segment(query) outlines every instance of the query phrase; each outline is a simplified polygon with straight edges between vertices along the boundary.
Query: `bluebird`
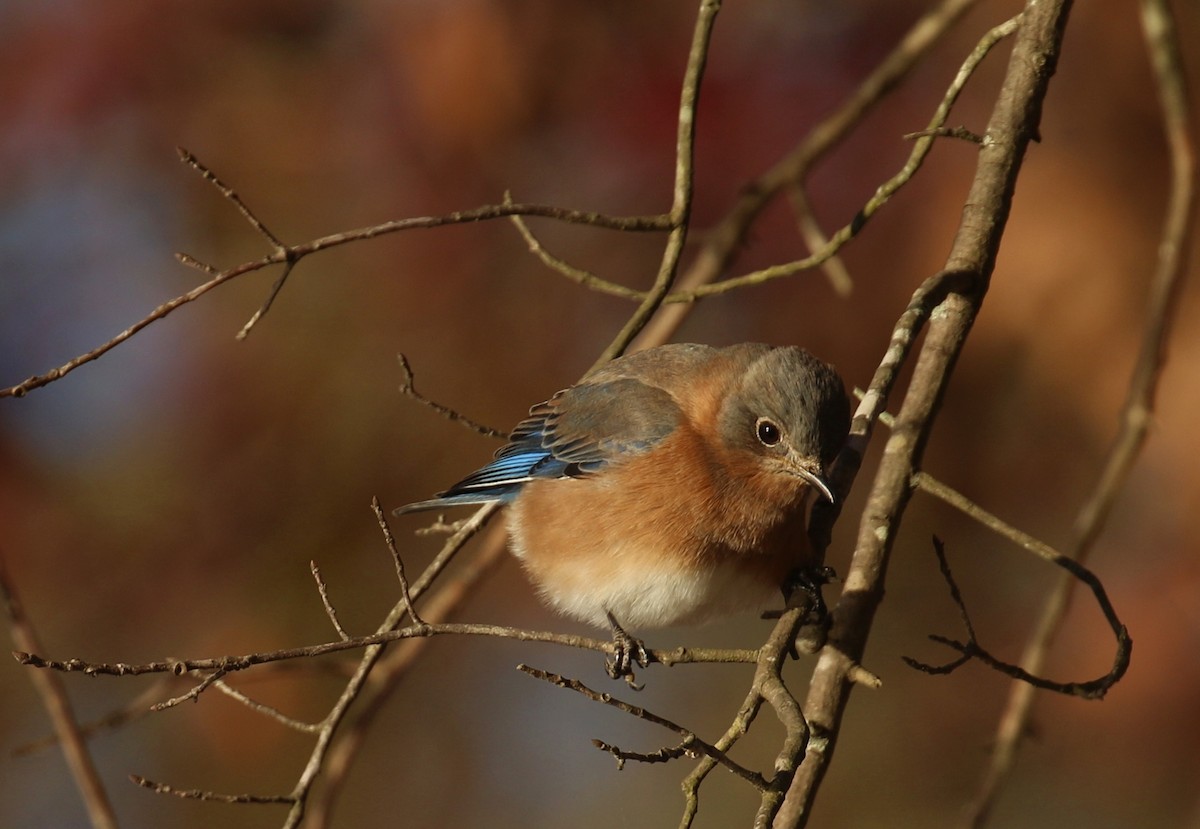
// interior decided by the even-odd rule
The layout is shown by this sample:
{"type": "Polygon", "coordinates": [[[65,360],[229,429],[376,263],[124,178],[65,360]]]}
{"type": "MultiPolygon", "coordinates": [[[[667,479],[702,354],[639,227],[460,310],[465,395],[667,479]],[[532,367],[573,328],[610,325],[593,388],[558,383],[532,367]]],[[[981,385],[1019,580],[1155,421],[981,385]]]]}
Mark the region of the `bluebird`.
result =
{"type": "Polygon", "coordinates": [[[612,629],[618,647],[608,673],[629,676],[630,655],[645,666],[646,651],[622,629],[701,623],[734,612],[768,608],[790,578],[816,564],[806,533],[806,510],[812,493],[833,501],[826,473],[849,431],[849,406],[842,381],[834,369],[799,347],[745,343],[722,348],[693,344],[663,345],[613,360],[577,384],[534,406],[491,462],[433,498],[399,508],[397,514],[462,505],[507,503],[510,546],[549,605],[568,616],[612,629]]]}

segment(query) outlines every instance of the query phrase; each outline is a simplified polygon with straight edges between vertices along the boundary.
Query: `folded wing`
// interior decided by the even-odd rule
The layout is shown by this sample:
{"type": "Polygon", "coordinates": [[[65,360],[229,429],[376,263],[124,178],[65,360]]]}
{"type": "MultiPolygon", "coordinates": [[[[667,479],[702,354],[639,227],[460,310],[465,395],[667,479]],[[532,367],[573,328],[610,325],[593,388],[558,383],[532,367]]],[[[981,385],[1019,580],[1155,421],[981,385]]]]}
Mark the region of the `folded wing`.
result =
{"type": "Polygon", "coordinates": [[[430,500],[407,505],[396,510],[397,514],[460,505],[511,501],[525,483],[539,479],[577,478],[596,473],[611,464],[619,463],[651,449],[678,428],[683,415],[675,401],[666,391],[629,376],[579,384],[530,409],[530,416],[517,425],[493,461],[430,500]]]}

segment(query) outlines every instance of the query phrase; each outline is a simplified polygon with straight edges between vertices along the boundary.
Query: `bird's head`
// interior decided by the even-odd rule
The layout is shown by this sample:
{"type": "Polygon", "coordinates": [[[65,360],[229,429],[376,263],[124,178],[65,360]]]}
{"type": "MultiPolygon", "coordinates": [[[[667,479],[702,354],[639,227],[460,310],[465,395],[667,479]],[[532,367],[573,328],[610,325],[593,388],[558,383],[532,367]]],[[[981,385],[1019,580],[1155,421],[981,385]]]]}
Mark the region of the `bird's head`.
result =
{"type": "Polygon", "coordinates": [[[835,499],[827,478],[828,468],[844,443],[849,427],[849,404],[841,378],[833,368],[798,347],[768,348],[762,345],[751,357],[741,381],[733,388],[722,404],[718,426],[723,443],[728,447],[752,454],[764,471],[796,477],[831,502],[835,499]]]}

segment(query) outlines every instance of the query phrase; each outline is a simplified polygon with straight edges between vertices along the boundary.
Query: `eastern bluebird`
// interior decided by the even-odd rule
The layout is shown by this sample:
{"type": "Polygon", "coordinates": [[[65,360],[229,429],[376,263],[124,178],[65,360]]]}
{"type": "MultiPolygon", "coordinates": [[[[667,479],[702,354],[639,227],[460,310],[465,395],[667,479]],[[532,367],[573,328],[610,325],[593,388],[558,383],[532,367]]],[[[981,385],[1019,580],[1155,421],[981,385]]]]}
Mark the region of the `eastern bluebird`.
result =
{"type": "Polygon", "coordinates": [[[777,599],[785,580],[815,563],[806,534],[806,507],[811,491],[834,500],[824,474],[848,434],[849,406],[841,379],[831,367],[799,348],[746,343],[723,348],[691,344],[664,345],[619,358],[531,409],[491,462],[434,498],[399,508],[397,514],[466,504],[507,503],[511,547],[548,603],[568,616],[613,629],[619,644],[633,642],[620,625],[642,628],[701,622],[730,612],[764,608],[777,599]]]}

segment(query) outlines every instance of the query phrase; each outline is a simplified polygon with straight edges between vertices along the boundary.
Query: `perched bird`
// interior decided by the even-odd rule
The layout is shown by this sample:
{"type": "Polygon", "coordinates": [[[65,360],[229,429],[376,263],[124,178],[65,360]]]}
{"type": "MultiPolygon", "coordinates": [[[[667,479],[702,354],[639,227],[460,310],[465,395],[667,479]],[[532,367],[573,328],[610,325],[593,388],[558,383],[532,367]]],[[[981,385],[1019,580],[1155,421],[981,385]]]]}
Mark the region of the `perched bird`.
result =
{"type": "MultiPolygon", "coordinates": [[[[764,608],[780,599],[785,580],[814,563],[806,532],[806,510],[811,493],[833,500],[825,473],[849,432],[849,406],[843,384],[835,370],[800,348],[747,343],[721,348],[690,344],[663,345],[614,360],[580,382],[532,408],[491,462],[434,498],[399,508],[396,514],[468,504],[507,503],[511,548],[550,605],[570,617],[612,628],[618,644],[640,646],[621,627],[646,628],[705,621],[731,612],[764,608]]],[[[618,649],[617,665],[610,663],[610,675],[627,674],[630,655],[618,649]]]]}

